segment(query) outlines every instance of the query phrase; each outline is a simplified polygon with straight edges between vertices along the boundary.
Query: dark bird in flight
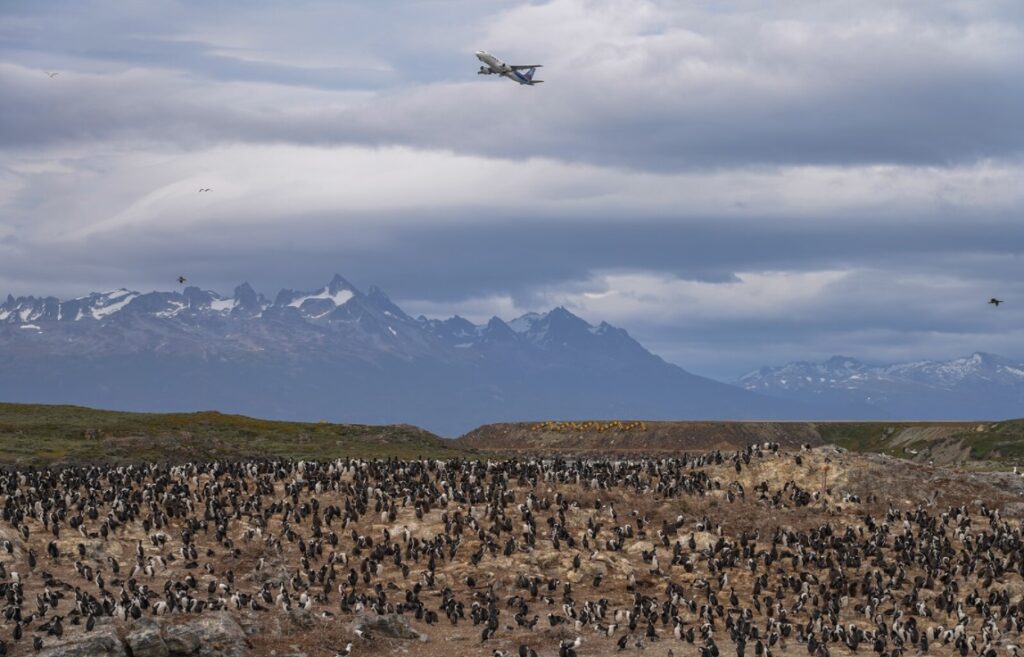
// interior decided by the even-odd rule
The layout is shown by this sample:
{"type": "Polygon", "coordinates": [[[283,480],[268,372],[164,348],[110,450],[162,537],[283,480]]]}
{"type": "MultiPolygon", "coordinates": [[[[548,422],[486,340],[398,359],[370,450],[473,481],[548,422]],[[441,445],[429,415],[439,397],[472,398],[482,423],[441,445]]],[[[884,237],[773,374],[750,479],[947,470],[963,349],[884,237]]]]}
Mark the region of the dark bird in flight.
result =
{"type": "Polygon", "coordinates": [[[212,188],[201,188],[198,190],[200,193],[205,192],[211,192],[212,190],[212,188]]]}
{"type": "Polygon", "coordinates": [[[993,305],[998,308],[998,306],[1004,301],[996,298],[991,298],[988,303],[991,305],[993,305]]]}
{"type": "Polygon", "coordinates": [[[177,280],[179,284],[184,284],[187,280],[187,278],[183,276],[179,276],[178,275],[177,280]]]}
{"type": "Polygon", "coordinates": [[[54,72],[46,71],[47,76],[52,79],[58,75],[59,75],[59,72],[54,72]]]}

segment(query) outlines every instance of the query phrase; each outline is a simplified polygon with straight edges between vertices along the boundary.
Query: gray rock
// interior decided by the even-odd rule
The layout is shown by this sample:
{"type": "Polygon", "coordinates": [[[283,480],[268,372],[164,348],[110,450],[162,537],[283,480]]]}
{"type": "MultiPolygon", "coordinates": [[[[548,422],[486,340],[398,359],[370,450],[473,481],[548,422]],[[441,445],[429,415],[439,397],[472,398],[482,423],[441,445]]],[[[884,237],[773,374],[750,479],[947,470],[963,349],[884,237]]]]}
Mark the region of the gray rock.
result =
{"type": "Polygon", "coordinates": [[[412,628],[407,617],[400,614],[388,614],[382,615],[359,613],[353,620],[353,628],[366,632],[373,636],[380,636],[398,639],[427,641],[428,637],[412,628]]]}
{"type": "Polygon", "coordinates": [[[144,618],[138,620],[126,637],[125,642],[130,649],[133,657],[167,657],[170,653],[168,647],[161,635],[160,626],[155,622],[149,619],[144,618]]]}
{"type": "Polygon", "coordinates": [[[40,657],[126,657],[126,652],[114,629],[110,628],[96,628],[93,632],[69,638],[59,643],[52,643],[56,641],[52,636],[44,639],[44,648],[36,654],[40,657]]]}
{"type": "Polygon", "coordinates": [[[264,624],[259,620],[251,617],[243,616],[238,619],[238,621],[240,626],[248,637],[260,633],[264,631],[264,624]]]}
{"type": "Polygon", "coordinates": [[[303,629],[312,629],[315,625],[315,618],[312,612],[304,609],[291,609],[288,614],[291,621],[294,625],[303,629]]]}
{"type": "Polygon", "coordinates": [[[166,627],[164,634],[165,645],[168,649],[170,655],[179,656],[188,655],[192,655],[198,651],[200,643],[200,639],[198,633],[188,624],[176,625],[166,627]]]}
{"type": "Polygon", "coordinates": [[[230,615],[224,612],[204,614],[201,618],[185,623],[167,626],[164,631],[164,641],[171,656],[195,655],[199,657],[245,657],[249,656],[248,645],[244,631],[230,615]]]}

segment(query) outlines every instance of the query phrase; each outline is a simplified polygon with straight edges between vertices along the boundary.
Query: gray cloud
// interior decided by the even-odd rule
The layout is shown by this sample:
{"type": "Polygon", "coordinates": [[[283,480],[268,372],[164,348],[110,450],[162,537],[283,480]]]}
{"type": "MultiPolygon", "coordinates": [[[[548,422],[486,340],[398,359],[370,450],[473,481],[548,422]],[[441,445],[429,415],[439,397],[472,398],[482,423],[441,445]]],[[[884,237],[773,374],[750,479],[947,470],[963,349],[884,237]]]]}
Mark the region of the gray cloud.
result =
{"type": "MultiPolygon", "coordinates": [[[[1017,121],[1024,110],[1024,82],[1016,69],[1024,54],[1024,35],[1014,9],[993,2],[986,12],[915,2],[894,9],[890,3],[859,3],[855,13],[844,4],[794,7],[770,16],[742,2],[735,11],[699,13],[649,5],[650,20],[622,27],[623,6],[601,13],[577,3],[559,2],[496,16],[489,37],[453,32],[447,48],[405,42],[413,28],[409,17],[394,26],[395,38],[368,45],[360,56],[334,47],[308,48],[300,63],[287,62],[287,47],[298,40],[267,44],[240,31],[268,13],[255,11],[238,28],[210,29],[198,14],[178,17],[179,41],[131,35],[104,46],[92,31],[84,49],[72,54],[87,61],[121,62],[121,70],[102,74],[70,70],[57,86],[24,69],[7,69],[1,83],[9,107],[0,134],[5,143],[26,146],[87,138],[142,138],[197,145],[237,141],[319,144],[409,145],[500,157],[524,158],[540,156],[634,168],[681,168],[762,164],[845,164],[888,163],[944,165],[1020,153],[1024,138],[1017,121]],[[521,90],[502,80],[475,80],[471,41],[484,39],[513,45],[521,41],[547,63],[548,87],[521,90]],[[549,24],[554,19],[595,22],[582,39],[570,40],[549,24]],[[278,85],[251,99],[245,84],[278,85]],[[338,58],[307,64],[317,53],[338,58]],[[355,100],[350,93],[356,89],[375,93],[355,100]],[[211,87],[217,82],[236,85],[225,91],[211,87]],[[228,40],[224,47],[197,38],[228,40]]],[[[362,35],[364,25],[378,34],[392,15],[343,7],[334,18],[339,30],[310,35],[331,43],[362,35]]],[[[38,34],[13,44],[40,48],[51,41],[38,34]]],[[[443,30],[442,17],[427,25],[443,30]]],[[[289,21],[306,29],[309,19],[289,21]]]]}
{"type": "Polygon", "coordinates": [[[1021,358],[1023,303],[1024,132],[1018,126],[1024,110],[1024,10],[1016,2],[734,2],[709,8],[686,3],[601,1],[372,3],[110,3],[43,1],[0,10],[0,292],[70,295],[109,287],[164,288],[181,272],[200,285],[226,292],[243,279],[271,294],[281,287],[317,287],[336,270],[364,287],[375,282],[415,312],[513,313],[565,303],[591,320],[614,320],[670,360],[724,378],[765,362],[842,353],[880,359],[951,356],[981,348],[1021,358]],[[472,51],[483,46],[510,60],[541,59],[546,83],[533,89],[476,76],[472,51]],[[983,306],[990,294],[1010,299],[996,314],[983,306]],[[217,194],[196,198],[196,186],[214,186],[217,194]]]}

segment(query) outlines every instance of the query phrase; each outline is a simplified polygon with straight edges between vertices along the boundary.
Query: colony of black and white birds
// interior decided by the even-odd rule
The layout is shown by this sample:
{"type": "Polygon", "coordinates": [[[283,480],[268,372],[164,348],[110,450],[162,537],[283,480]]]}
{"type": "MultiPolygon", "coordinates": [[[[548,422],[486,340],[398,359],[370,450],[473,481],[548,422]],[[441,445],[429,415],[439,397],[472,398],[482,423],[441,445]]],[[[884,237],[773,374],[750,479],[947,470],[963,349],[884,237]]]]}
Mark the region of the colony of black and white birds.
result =
{"type": "MultiPolygon", "coordinates": [[[[1024,621],[1024,542],[1019,521],[980,501],[943,506],[903,491],[891,500],[855,490],[855,468],[828,471],[821,450],[787,451],[768,443],[738,451],[665,458],[553,460],[419,460],[257,461],[17,469],[0,472],[0,595],[4,596],[0,654],[27,654],[92,631],[98,622],[129,625],[141,618],[194,617],[220,610],[264,622],[299,611],[312,617],[320,629],[295,634],[308,655],[392,654],[394,641],[352,628],[350,622],[356,614],[401,614],[432,641],[403,645],[404,654],[567,657],[643,650],[644,654],[757,657],[776,655],[1012,655],[1024,621]]],[[[271,654],[259,635],[252,638],[251,655],[271,654]]]]}

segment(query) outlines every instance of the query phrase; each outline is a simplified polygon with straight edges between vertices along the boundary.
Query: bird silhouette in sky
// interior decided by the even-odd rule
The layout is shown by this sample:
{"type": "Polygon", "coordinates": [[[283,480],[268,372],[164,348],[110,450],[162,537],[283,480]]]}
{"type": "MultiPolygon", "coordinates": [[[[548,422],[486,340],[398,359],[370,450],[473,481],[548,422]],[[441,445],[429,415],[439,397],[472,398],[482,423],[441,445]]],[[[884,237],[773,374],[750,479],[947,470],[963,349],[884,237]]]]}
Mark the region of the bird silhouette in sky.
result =
{"type": "Polygon", "coordinates": [[[1002,302],[1003,304],[1003,300],[998,299],[994,297],[990,299],[988,303],[998,308],[998,307],[1002,302]]]}

